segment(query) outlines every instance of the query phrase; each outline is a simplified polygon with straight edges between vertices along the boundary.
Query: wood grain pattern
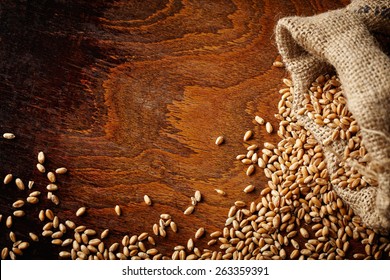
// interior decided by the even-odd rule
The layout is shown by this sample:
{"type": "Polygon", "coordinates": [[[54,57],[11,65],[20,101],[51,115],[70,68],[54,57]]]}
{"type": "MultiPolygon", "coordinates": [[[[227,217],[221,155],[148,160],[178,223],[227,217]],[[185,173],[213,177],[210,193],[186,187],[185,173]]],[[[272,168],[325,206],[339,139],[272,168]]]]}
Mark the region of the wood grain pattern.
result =
{"type": "MultiPolygon", "coordinates": [[[[0,8],[1,25],[0,30],[0,132],[12,131],[18,136],[12,141],[0,140],[0,179],[9,173],[26,180],[34,180],[38,190],[44,190],[47,180],[35,168],[37,153],[42,149],[47,155],[47,169],[52,170],[65,165],[70,172],[59,177],[60,206],[54,206],[44,198],[38,206],[27,206],[27,216],[15,221],[14,232],[21,238],[26,238],[28,231],[39,233],[43,225],[36,219],[40,209],[52,208],[62,220],[70,219],[100,231],[110,227],[109,242],[119,241],[123,235],[151,232],[153,223],[158,223],[160,213],[170,213],[178,225],[179,233],[168,232],[167,238],[156,237],[157,247],[164,254],[171,254],[174,246],[185,243],[199,227],[205,227],[207,233],[223,228],[228,210],[235,200],[255,201],[267,180],[259,171],[250,177],[246,176],[244,166],[235,161],[235,156],[245,150],[242,139],[246,130],[251,129],[256,133],[251,143],[278,142],[276,134],[268,135],[265,130],[254,123],[254,115],[261,115],[276,127],[278,122],[273,116],[276,110],[281,79],[287,75],[285,70],[274,68],[272,64],[278,54],[274,41],[274,25],[279,18],[289,15],[311,15],[344,6],[348,1],[318,1],[314,0],[258,1],[233,0],[203,1],[171,0],[165,1],[2,1],[0,8]],[[183,212],[190,203],[195,190],[201,190],[204,200],[196,206],[194,214],[184,217],[183,212]],[[82,206],[88,207],[87,216],[75,217],[75,211],[82,206]],[[244,194],[242,189],[249,184],[254,184],[257,190],[250,194],[244,194]],[[218,135],[225,135],[225,143],[219,147],[213,143],[218,135]],[[153,200],[153,206],[148,206],[142,201],[145,193],[153,200]],[[118,217],[114,211],[115,204],[120,204],[124,215],[118,217]],[[222,197],[215,192],[215,187],[225,190],[228,196],[222,197]]],[[[8,235],[3,233],[5,217],[13,213],[10,204],[26,195],[14,187],[0,185],[1,212],[3,216],[0,248],[9,245],[8,235]]],[[[22,257],[28,259],[57,259],[58,249],[43,237],[41,242],[32,246],[22,257]]],[[[196,246],[204,249],[209,237],[197,241],[196,246]]]]}

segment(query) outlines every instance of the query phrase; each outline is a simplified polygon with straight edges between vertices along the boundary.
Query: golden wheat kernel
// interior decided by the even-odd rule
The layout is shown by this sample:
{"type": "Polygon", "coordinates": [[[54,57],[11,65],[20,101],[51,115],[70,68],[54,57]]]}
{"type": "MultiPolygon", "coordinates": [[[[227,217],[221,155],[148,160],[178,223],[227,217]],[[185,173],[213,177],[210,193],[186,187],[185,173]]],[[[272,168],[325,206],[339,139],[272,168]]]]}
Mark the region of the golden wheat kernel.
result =
{"type": "Polygon", "coordinates": [[[58,168],[55,170],[56,175],[57,174],[63,174],[67,173],[68,170],[66,169],[68,168],[62,167],[58,168]]]}
{"type": "MultiPolygon", "coordinates": [[[[189,255],[184,259],[187,260],[196,260],[200,257],[199,256],[195,254],[191,254],[189,255]]],[[[194,248],[194,250],[196,249],[198,248],[194,248]]]]}
{"type": "Polygon", "coordinates": [[[4,133],[3,136],[4,139],[6,139],[10,140],[15,138],[15,135],[12,133],[4,133]]]}
{"type": "Polygon", "coordinates": [[[250,130],[249,130],[245,132],[243,139],[244,141],[248,141],[253,135],[253,132],[250,130]]]}
{"type": "Polygon", "coordinates": [[[138,247],[134,244],[136,244],[138,240],[138,235],[135,234],[131,236],[129,241],[129,249],[132,250],[138,247]],[[130,247],[130,246],[134,246],[132,247],[130,247]]]}
{"type": "Polygon", "coordinates": [[[300,230],[299,230],[302,236],[303,237],[307,239],[308,237],[309,239],[309,235],[308,231],[304,228],[300,228],[300,230]]]}
{"type": "Polygon", "coordinates": [[[188,207],[187,207],[185,211],[184,212],[185,215],[189,215],[192,214],[195,208],[193,205],[188,207]]]}
{"type": "Polygon", "coordinates": [[[48,218],[49,220],[53,220],[55,215],[54,214],[52,210],[50,209],[46,209],[44,213],[47,219],[48,218]]]}
{"type": "Polygon", "coordinates": [[[252,160],[247,158],[241,160],[242,163],[247,165],[252,164],[252,160]]]}
{"type": "Polygon", "coordinates": [[[16,217],[21,217],[25,216],[25,212],[22,210],[17,210],[13,212],[13,215],[16,217]]]}
{"type": "Polygon", "coordinates": [[[211,239],[211,240],[207,242],[208,247],[209,246],[213,246],[212,245],[216,244],[217,240],[215,239],[211,239]]]}
{"type": "Polygon", "coordinates": [[[248,151],[245,157],[244,158],[249,159],[253,158],[252,157],[255,153],[255,151],[253,150],[248,150],[248,151]]]}
{"type": "Polygon", "coordinates": [[[246,203],[243,201],[235,201],[234,205],[237,207],[241,208],[246,206],[246,203]]]}
{"type": "Polygon", "coordinates": [[[37,163],[36,166],[37,170],[41,173],[45,173],[46,171],[45,167],[40,163],[37,163]]]}
{"type": "Polygon", "coordinates": [[[119,217],[122,213],[122,210],[120,206],[119,205],[115,205],[115,212],[119,217]]]}
{"type": "Polygon", "coordinates": [[[71,257],[71,253],[67,251],[63,251],[59,252],[59,257],[62,258],[70,258],[71,257]]]}
{"type": "Polygon", "coordinates": [[[284,63],[280,61],[274,61],[273,64],[273,66],[279,68],[283,68],[284,67],[284,63]]]}
{"type": "Polygon", "coordinates": [[[76,228],[76,224],[72,221],[71,220],[67,220],[66,219],[65,224],[69,229],[75,229],[76,228]]]}
{"type": "Polygon", "coordinates": [[[51,236],[53,233],[53,231],[49,230],[43,230],[41,234],[42,236],[47,237],[51,236]]]}
{"type": "Polygon", "coordinates": [[[255,170],[255,166],[252,164],[247,168],[246,173],[246,175],[249,176],[253,174],[255,170]]]}
{"type": "Polygon", "coordinates": [[[30,197],[36,197],[40,195],[42,193],[39,191],[34,191],[30,193],[29,196],[30,197]]]}
{"type": "Polygon", "coordinates": [[[16,237],[15,233],[11,231],[9,234],[10,241],[11,240],[14,244],[16,241],[16,237]]]}
{"type": "Polygon", "coordinates": [[[147,239],[147,242],[152,245],[156,245],[155,239],[150,235],[149,235],[147,239]]]}
{"type": "Polygon", "coordinates": [[[58,232],[54,232],[51,236],[52,239],[60,239],[63,235],[64,234],[60,231],[56,231],[58,232]]]}
{"type": "Polygon", "coordinates": [[[146,238],[150,235],[146,232],[141,233],[138,237],[138,241],[142,241],[146,239],[148,239],[146,238]]]}
{"type": "Polygon", "coordinates": [[[19,190],[24,190],[25,188],[25,186],[23,182],[20,178],[16,178],[15,181],[15,183],[19,190]]]}
{"type": "Polygon", "coordinates": [[[50,184],[48,184],[46,188],[47,190],[51,192],[56,191],[58,190],[58,186],[56,184],[52,183],[50,184]]]}
{"type": "Polygon", "coordinates": [[[267,122],[266,125],[266,129],[267,133],[271,134],[273,132],[273,128],[271,124],[272,123],[267,122]]]}
{"type": "Polygon", "coordinates": [[[216,192],[220,195],[225,196],[226,194],[226,192],[220,189],[215,189],[216,192]]]}
{"type": "Polygon", "coordinates": [[[16,254],[12,251],[8,251],[8,248],[7,251],[11,260],[16,260],[16,254]]]}
{"type": "Polygon", "coordinates": [[[205,229],[202,227],[200,228],[196,231],[195,236],[196,239],[200,239],[204,234],[205,233],[205,229]]]}
{"type": "Polygon", "coordinates": [[[174,251],[180,251],[185,249],[185,246],[181,245],[178,245],[174,247],[174,251]]]}
{"type": "Polygon", "coordinates": [[[222,232],[220,231],[214,231],[216,232],[212,232],[210,235],[210,237],[215,238],[221,237],[222,236],[222,232]]]}
{"type": "Polygon", "coordinates": [[[254,191],[255,187],[254,185],[247,185],[249,186],[245,187],[243,191],[246,193],[250,193],[250,192],[254,191]]]}
{"type": "Polygon", "coordinates": [[[128,248],[126,247],[129,246],[130,237],[127,235],[125,235],[122,239],[121,243],[124,248],[128,248]]]}
{"type": "Polygon", "coordinates": [[[42,164],[45,162],[45,156],[44,152],[40,151],[38,154],[37,158],[39,163],[42,164]]]}
{"type": "Polygon", "coordinates": [[[258,149],[258,145],[257,144],[253,144],[247,147],[248,152],[249,151],[256,151],[254,150],[258,149]]]}
{"type": "Polygon", "coordinates": [[[80,207],[76,212],[76,216],[78,217],[84,215],[86,211],[86,207],[80,207]]]}
{"type": "Polygon", "coordinates": [[[67,231],[66,227],[63,223],[59,223],[59,226],[58,227],[61,232],[66,233],[67,231]]]}
{"type": "Polygon", "coordinates": [[[47,173],[47,177],[50,182],[53,183],[56,181],[56,177],[54,173],[50,171],[50,172],[47,173]]]}
{"type": "Polygon", "coordinates": [[[200,202],[202,198],[201,193],[199,190],[196,190],[194,196],[194,197],[197,202],[200,202]]]}
{"type": "Polygon", "coordinates": [[[265,163],[264,159],[263,159],[259,157],[258,160],[258,166],[261,168],[265,168],[266,167],[266,163],[265,163]]]}
{"type": "Polygon", "coordinates": [[[239,154],[241,155],[237,155],[236,158],[237,160],[241,160],[247,157],[246,156],[245,154],[239,154]]]}
{"type": "Polygon", "coordinates": [[[310,250],[305,248],[306,249],[302,249],[301,248],[300,253],[305,256],[310,256],[312,253],[310,250]]]}
{"type": "Polygon", "coordinates": [[[300,253],[298,249],[295,249],[295,251],[294,249],[290,255],[290,259],[294,259],[292,260],[297,259],[298,259],[300,255],[300,253]]]}
{"type": "Polygon", "coordinates": [[[152,205],[152,201],[148,195],[144,195],[144,201],[147,205],[151,206],[149,205],[152,205]]]}
{"type": "Polygon", "coordinates": [[[85,228],[84,233],[89,236],[96,235],[96,231],[92,229],[86,229],[85,228]]]}
{"type": "Polygon", "coordinates": [[[174,251],[172,254],[171,259],[174,260],[179,260],[179,255],[180,251],[174,251]]]}
{"type": "Polygon", "coordinates": [[[40,210],[39,215],[38,213],[38,217],[40,221],[44,221],[45,217],[45,211],[44,210],[40,210]]]}
{"type": "Polygon", "coordinates": [[[53,219],[52,224],[54,228],[58,228],[59,226],[59,220],[58,216],[55,216],[53,219]]]}
{"type": "Polygon", "coordinates": [[[29,235],[31,239],[31,240],[36,242],[39,241],[39,237],[34,233],[30,232],[29,235]]]}
{"type": "Polygon", "coordinates": [[[146,248],[145,244],[141,241],[140,240],[137,244],[139,249],[144,252],[146,252],[146,248]]]}
{"type": "Polygon", "coordinates": [[[69,239],[65,239],[62,243],[61,246],[64,247],[71,245],[73,243],[73,239],[71,238],[67,238],[69,239]]]}
{"type": "Polygon", "coordinates": [[[263,118],[259,116],[255,116],[255,120],[258,124],[263,125],[265,122],[263,118]]]}
{"type": "Polygon", "coordinates": [[[127,256],[124,254],[120,252],[119,251],[116,255],[116,258],[120,260],[127,260],[127,256]]]}
{"type": "Polygon", "coordinates": [[[19,200],[15,201],[12,205],[12,207],[16,208],[20,208],[24,206],[24,204],[25,204],[23,200],[19,200]]]}
{"type": "Polygon", "coordinates": [[[187,242],[187,248],[190,252],[191,251],[194,249],[194,243],[192,238],[190,238],[187,242]]]}
{"type": "Polygon", "coordinates": [[[159,228],[158,224],[154,223],[156,224],[153,224],[152,229],[153,233],[156,235],[160,234],[159,233],[159,228]]]}
{"type": "Polygon", "coordinates": [[[11,174],[7,174],[5,177],[3,182],[5,185],[10,183],[12,181],[13,177],[13,175],[11,174]]]}
{"type": "Polygon", "coordinates": [[[281,221],[280,215],[275,215],[277,216],[274,216],[272,220],[272,224],[275,229],[278,229],[280,225],[281,221]]]}
{"type": "Polygon", "coordinates": [[[57,198],[59,197],[53,194],[52,195],[50,199],[55,205],[58,205],[60,202],[59,198],[57,198]]]}
{"type": "Polygon", "coordinates": [[[88,235],[87,235],[84,233],[82,233],[81,236],[82,243],[87,244],[89,243],[89,239],[88,235]]]}
{"type": "Polygon", "coordinates": [[[80,251],[79,251],[76,253],[79,258],[83,260],[87,260],[88,258],[88,257],[84,252],[80,251]]]}
{"type": "Polygon", "coordinates": [[[256,153],[254,153],[251,158],[252,163],[255,164],[258,162],[258,154],[256,153]]]}
{"type": "Polygon", "coordinates": [[[166,237],[166,232],[164,228],[163,227],[159,227],[158,229],[159,231],[159,235],[163,237],[166,237]]]}
{"type": "Polygon", "coordinates": [[[95,239],[92,239],[88,241],[88,245],[91,246],[95,247],[98,246],[98,250],[101,251],[103,251],[104,247],[104,243],[98,238],[93,238],[95,239]]]}
{"type": "Polygon", "coordinates": [[[77,226],[74,230],[75,233],[81,233],[85,231],[87,227],[84,225],[79,225],[81,226],[77,226]]]}
{"type": "Polygon", "coordinates": [[[290,79],[284,78],[282,79],[284,80],[282,80],[285,85],[289,87],[290,87],[294,86],[292,85],[292,81],[290,79]]]}
{"type": "Polygon", "coordinates": [[[101,234],[101,239],[103,239],[107,237],[109,233],[109,229],[107,229],[103,230],[103,232],[101,234]]]}
{"type": "Polygon", "coordinates": [[[157,254],[158,252],[159,251],[155,248],[150,248],[152,249],[148,249],[146,252],[147,255],[153,255],[153,256],[157,254]]]}
{"type": "Polygon", "coordinates": [[[165,214],[160,214],[160,218],[165,220],[166,219],[171,219],[171,215],[167,214],[163,213],[165,214]]]}
{"type": "Polygon", "coordinates": [[[361,253],[355,253],[353,256],[354,259],[363,259],[367,256],[365,254],[361,253]]]}
{"type": "Polygon", "coordinates": [[[21,255],[19,256],[23,255],[23,254],[22,250],[16,247],[13,247],[12,249],[13,253],[17,254],[15,255],[21,255]]]}
{"type": "Polygon", "coordinates": [[[56,239],[52,239],[51,243],[54,245],[62,246],[63,242],[62,239],[58,238],[54,238],[56,239]]]}
{"type": "Polygon", "coordinates": [[[224,137],[222,136],[218,136],[216,139],[215,144],[217,145],[221,145],[224,141],[224,137]]]}

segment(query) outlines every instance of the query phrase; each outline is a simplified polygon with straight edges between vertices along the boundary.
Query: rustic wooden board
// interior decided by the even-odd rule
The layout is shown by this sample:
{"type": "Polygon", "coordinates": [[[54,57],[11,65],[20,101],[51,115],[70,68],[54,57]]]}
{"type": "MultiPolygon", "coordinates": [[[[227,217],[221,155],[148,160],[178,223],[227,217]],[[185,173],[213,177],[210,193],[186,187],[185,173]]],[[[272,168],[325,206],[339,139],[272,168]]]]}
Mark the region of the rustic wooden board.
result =
{"type": "MultiPolygon", "coordinates": [[[[228,210],[235,200],[255,201],[267,180],[260,171],[249,177],[245,175],[245,167],[234,159],[246,150],[242,139],[246,130],[251,129],[256,133],[250,143],[279,142],[277,134],[268,135],[264,128],[255,124],[254,115],[261,115],[276,127],[278,122],[274,117],[282,78],[287,76],[286,70],[271,66],[278,55],[274,40],[274,25],[279,18],[289,15],[311,15],[344,6],[348,1],[318,1],[314,0],[272,1],[221,0],[217,1],[101,1],[8,1],[0,3],[0,132],[14,132],[17,137],[12,140],[0,139],[0,179],[10,172],[26,181],[35,180],[36,190],[44,191],[48,180],[35,169],[37,153],[42,150],[47,154],[46,169],[51,170],[64,165],[70,172],[58,177],[60,205],[56,206],[44,198],[39,204],[26,207],[27,216],[14,220],[13,230],[20,239],[26,239],[29,232],[40,233],[43,224],[38,221],[38,210],[50,208],[64,221],[70,219],[100,231],[110,227],[109,242],[120,241],[123,235],[151,232],[161,213],[169,213],[179,226],[177,235],[169,231],[166,238],[156,237],[157,247],[163,254],[170,254],[176,244],[185,244],[199,227],[205,227],[207,233],[223,228],[228,210]],[[182,213],[190,203],[195,190],[200,190],[204,198],[192,215],[186,216],[182,213]],[[75,217],[75,211],[82,206],[88,207],[87,216],[75,217]],[[247,195],[241,190],[249,184],[254,184],[257,190],[247,195]],[[225,135],[225,143],[217,147],[214,142],[218,135],[225,135]],[[153,199],[153,206],[148,206],[142,201],[145,193],[153,199]],[[119,218],[113,210],[118,203],[124,214],[119,218]],[[223,198],[215,192],[215,188],[223,189],[228,194],[223,198]]],[[[1,231],[0,248],[12,244],[8,237],[9,230],[4,225],[6,217],[12,213],[11,205],[17,199],[25,199],[27,191],[20,191],[14,186],[0,184],[1,231]]],[[[31,259],[57,259],[58,248],[50,243],[50,239],[42,238],[20,258],[31,259]]],[[[209,237],[197,241],[196,246],[204,249],[209,237]]]]}

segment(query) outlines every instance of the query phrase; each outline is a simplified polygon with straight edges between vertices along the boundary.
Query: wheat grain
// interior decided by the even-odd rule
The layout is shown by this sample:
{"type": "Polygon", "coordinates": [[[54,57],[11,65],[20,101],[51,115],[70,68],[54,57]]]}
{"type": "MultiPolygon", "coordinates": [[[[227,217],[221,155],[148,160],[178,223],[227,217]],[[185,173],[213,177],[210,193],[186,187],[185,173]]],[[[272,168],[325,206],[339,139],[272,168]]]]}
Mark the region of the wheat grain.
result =
{"type": "Polygon", "coordinates": [[[216,139],[215,144],[217,145],[221,145],[224,141],[224,137],[222,136],[218,136],[216,139]]]}
{"type": "Polygon", "coordinates": [[[62,167],[58,168],[55,170],[56,175],[57,174],[63,174],[67,173],[68,170],[66,169],[68,168],[62,167]]]}
{"type": "Polygon", "coordinates": [[[86,207],[80,207],[76,212],[76,216],[79,217],[85,214],[86,212],[86,207]]]}
{"type": "Polygon", "coordinates": [[[245,132],[243,139],[245,141],[247,141],[252,138],[253,134],[254,133],[250,130],[249,130],[245,132]]]}
{"type": "Polygon", "coordinates": [[[151,206],[149,205],[152,205],[152,201],[148,195],[144,195],[144,201],[147,205],[151,206]]]}
{"type": "Polygon", "coordinates": [[[193,205],[188,207],[187,207],[184,212],[184,215],[188,215],[192,214],[195,208],[193,205]]]}
{"type": "Polygon", "coordinates": [[[25,188],[25,186],[23,182],[20,178],[16,178],[15,181],[15,183],[19,190],[24,190],[25,188]]]}

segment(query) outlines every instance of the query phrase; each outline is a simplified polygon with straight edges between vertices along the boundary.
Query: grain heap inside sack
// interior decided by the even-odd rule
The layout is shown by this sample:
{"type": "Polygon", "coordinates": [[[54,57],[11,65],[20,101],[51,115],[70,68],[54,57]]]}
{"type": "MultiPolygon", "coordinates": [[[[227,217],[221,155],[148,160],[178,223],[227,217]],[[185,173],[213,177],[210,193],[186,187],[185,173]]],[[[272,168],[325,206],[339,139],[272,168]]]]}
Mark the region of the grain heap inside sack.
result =
{"type": "MultiPolygon", "coordinates": [[[[291,80],[283,79],[286,86],[279,91],[282,97],[278,105],[279,112],[276,116],[280,121],[277,133],[282,139],[278,144],[264,143],[261,149],[259,144],[247,143],[248,153],[236,156],[244,163],[252,166],[253,158],[257,158],[257,163],[269,180],[268,185],[262,190],[259,202],[252,202],[248,208],[236,204],[230,209],[224,230],[211,234],[218,239],[211,240],[210,244],[218,242],[223,251],[221,258],[226,259],[342,259],[348,258],[363,259],[389,258],[390,246],[388,238],[379,234],[363,225],[361,217],[355,215],[351,208],[339,197],[333,188],[332,183],[344,189],[355,190],[362,190],[376,183],[371,181],[352,167],[342,166],[331,177],[328,171],[322,147],[310,132],[298,121],[297,116],[306,115],[319,125],[331,127],[334,131],[331,140],[344,140],[348,142],[345,152],[346,156],[351,156],[364,166],[370,156],[367,152],[362,141],[360,129],[352,114],[348,111],[341,84],[337,77],[325,74],[318,77],[305,93],[302,106],[297,115],[292,111],[294,91],[291,80]],[[350,253],[356,250],[353,246],[364,247],[364,253],[350,253]]],[[[256,116],[255,121],[261,125],[265,123],[262,117],[256,116]]]]}
{"type": "MultiPolygon", "coordinates": [[[[259,148],[249,155],[240,155],[236,158],[250,165],[245,159],[256,154],[258,167],[264,169],[265,176],[269,179],[268,186],[261,191],[260,203],[251,202],[249,209],[232,206],[224,230],[220,232],[221,249],[231,248],[222,258],[267,259],[343,259],[347,258],[372,259],[388,258],[390,247],[388,238],[363,225],[361,217],[355,215],[351,208],[339,197],[333,188],[332,183],[344,189],[361,190],[373,183],[353,167],[341,166],[331,177],[328,171],[322,147],[310,132],[297,119],[297,115],[306,115],[319,125],[331,127],[334,131],[332,140],[342,139],[348,142],[345,152],[346,156],[351,156],[364,166],[369,156],[362,142],[360,129],[352,114],[348,111],[341,84],[336,76],[320,75],[311,85],[304,95],[303,105],[296,116],[292,109],[294,91],[291,80],[283,79],[286,86],[279,91],[282,97],[278,105],[279,112],[276,116],[280,121],[277,133],[283,139],[277,144],[263,143],[264,149],[259,148]],[[354,246],[364,246],[365,253],[352,253],[354,246]]],[[[260,124],[264,124],[264,120],[257,116],[256,121],[260,124]]],[[[253,143],[248,143],[248,148],[253,147],[253,143]]]]}
{"type": "MultiPolygon", "coordinates": [[[[311,132],[322,146],[328,165],[328,170],[332,177],[333,187],[340,197],[361,217],[364,225],[388,235],[390,228],[390,122],[389,116],[390,104],[390,82],[388,78],[390,74],[390,58],[382,51],[380,43],[375,39],[379,33],[387,37],[390,32],[389,1],[381,0],[355,0],[345,8],[310,17],[292,17],[281,19],[276,26],[276,40],[281,54],[294,83],[294,99],[292,109],[306,129],[311,132]],[[327,105],[315,102],[310,114],[299,114],[305,107],[306,94],[311,82],[328,68],[336,71],[343,86],[343,93],[339,98],[340,103],[345,103],[355,119],[352,124],[349,116],[342,112],[338,112],[342,116],[336,118],[338,122],[322,123],[319,105],[327,105]],[[355,187],[361,183],[370,185],[362,189],[345,188],[345,184],[350,184],[353,179],[355,187]],[[358,132],[360,137],[336,138],[337,133],[346,134],[338,136],[355,136],[358,132]],[[343,170],[347,171],[345,177],[338,178],[338,173],[343,170]],[[358,141],[364,143],[364,148],[358,152],[360,145],[358,141]],[[357,158],[359,152],[365,159],[357,158]],[[348,126],[349,129],[345,131],[342,126],[348,126]],[[355,175],[358,170],[360,175],[355,175]],[[365,156],[366,150],[369,155],[365,156]]],[[[328,102],[323,97],[320,102],[328,102]]]]}

